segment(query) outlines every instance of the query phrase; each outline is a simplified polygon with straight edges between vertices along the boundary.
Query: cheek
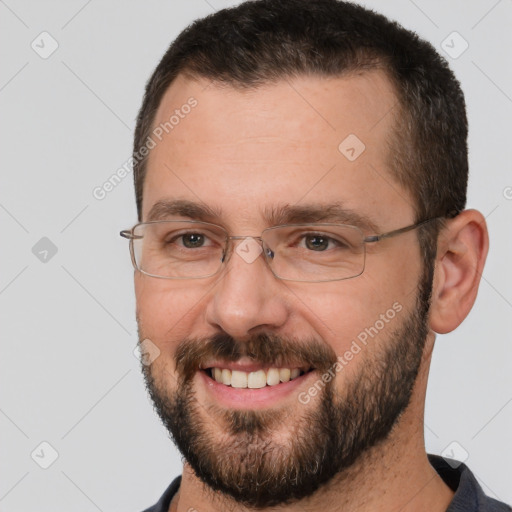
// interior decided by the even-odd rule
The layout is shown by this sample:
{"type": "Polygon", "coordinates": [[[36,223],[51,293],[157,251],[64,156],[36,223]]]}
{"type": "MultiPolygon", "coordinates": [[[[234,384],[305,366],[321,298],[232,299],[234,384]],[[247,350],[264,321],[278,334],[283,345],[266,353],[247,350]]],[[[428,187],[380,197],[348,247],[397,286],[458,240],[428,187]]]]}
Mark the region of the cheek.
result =
{"type": "Polygon", "coordinates": [[[396,299],[397,293],[375,294],[372,290],[371,283],[366,283],[367,286],[355,287],[345,291],[333,291],[312,296],[308,295],[306,303],[310,309],[308,323],[315,326],[321,337],[333,350],[337,357],[337,363],[332,369],[335,375],[335,386],[342,396],[347,385],[355,381],[372,362],[392,341],[393,332],[399,329],[403,323],[408,310],[404,304],[405,298],[396,299]]]}
{"type": "Polygon", "coordinates": [[[194,288],[187,284],[152,278],[139,273],[135,278],[135,288],[137,316],[141,336],[151,339],[163,351],[176,340],[180,340],[190,334],[196,309],[201,307],[200,303],[202,295],[197,292],[193,292],[194,288]]]}
{"type": "Polygon", "coordinates": [[[316,289],[312,286],[300,291],[296,289],[296,294],[307,307],[301,309],[303,314],[308,316],[313,325],[323,324],[326,332],[332,331],[328,337],[335,335],[343,338],[356,333],[379,318],[379,315],[391,307],[395,301],[404,301],[404,286],[392,275],[382,275],[377,279],[366,272],[356,278],[344,281],[333,282],[316,289]]]}
{"type": "MultiPolygon", "coordinates": [[[[307,289],[295,290],[301,302],[306,307],[300,306],[301,314],[326,342],[330,344],[336,354],[342,356],[348,351],[364,353],[377,349],[382,340],[387,340],[393,331],[402,324],[406,311],[410,310],[416,298],[420,267],[417,259],[411,258],[399,259],[397,254],[395,261],[380,262],[367,268],[363,274],[352,280],[333,282],[316,289],[312,286],[307,289]]],[[[347,353],[347,359],[352,359],[351,353],[347,353]]],[[[361,360],[360,356],[352,358],[361,360]]]]}

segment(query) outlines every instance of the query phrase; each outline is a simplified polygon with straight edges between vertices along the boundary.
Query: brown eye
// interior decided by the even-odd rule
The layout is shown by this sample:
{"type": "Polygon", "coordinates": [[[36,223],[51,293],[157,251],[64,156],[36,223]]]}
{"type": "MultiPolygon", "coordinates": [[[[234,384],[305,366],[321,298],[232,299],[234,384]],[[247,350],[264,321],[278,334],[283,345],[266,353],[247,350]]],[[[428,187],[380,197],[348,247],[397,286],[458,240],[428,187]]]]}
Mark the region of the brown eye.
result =
{"type": "Polygon", "coordinates": [[[183,241],[183,245],[188,248],[195,248],[203,246],[205,238],[204,235],[197,233],[189,233],[191,234],[182,235],[181,237],[183,241]]]}
{"type": "Polygon", "coordinates": [[[318,251],[323,251],[328,248],[329,244],[329,238],[321,235],[310,235],[305,237],[305,243],[307,248],[311,250],[318,251]]]}

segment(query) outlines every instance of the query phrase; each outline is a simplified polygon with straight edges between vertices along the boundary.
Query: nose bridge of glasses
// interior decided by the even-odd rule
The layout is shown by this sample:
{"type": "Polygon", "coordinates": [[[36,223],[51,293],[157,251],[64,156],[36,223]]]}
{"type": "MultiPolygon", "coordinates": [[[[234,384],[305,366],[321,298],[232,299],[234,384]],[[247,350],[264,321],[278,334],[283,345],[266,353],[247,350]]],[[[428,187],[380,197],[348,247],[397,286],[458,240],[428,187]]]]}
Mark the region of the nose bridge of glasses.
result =
{"type": "Polygon", "coordinates": [[[262,241],[262,237],[260,236],[240,235],[235,235],[233,236],[227,236],[227,239],[232,240],[236,240],[247,239],[247,238],[259,240],[260,242],[262,241]]]}
{"type": "MultiPolygon", "coordinates": [[[[252,243],[257,242],[261,247],[261,249],[264,249],[264,242],[261,236],[239,235],[235,235],[233,236],[226,236],[226,243],[229,247],[229,243],[232,239],[235,243],[232,244],[232,246],[238,245],[237,246],[237,249],[244,250],[239,248],[245,243],[242,241],[246,241],[248,243],[252,243]],[[242,242],[237,245],[236,242],[236,241],[241,240],[242,242]]],[[[227,246],[227,252],[229,252],[229,248],[227,246]]]]}
{"type": "Polygon", "coordinates": [[[257,260],[261,253],[263,253],[263,259],[267,266],[270,266],[274,258],[275,254],[266,244],[264,240],[261,236],[240,235],[226,236],[226,246],[221,259],[221,264],[225,264],[229,262],[234,251],[246,264],[252,264],[257,260]],[[237,241],[237,240],[241,241],[235,248],[235,244],[228,244],[232,240],[237,241]]]}

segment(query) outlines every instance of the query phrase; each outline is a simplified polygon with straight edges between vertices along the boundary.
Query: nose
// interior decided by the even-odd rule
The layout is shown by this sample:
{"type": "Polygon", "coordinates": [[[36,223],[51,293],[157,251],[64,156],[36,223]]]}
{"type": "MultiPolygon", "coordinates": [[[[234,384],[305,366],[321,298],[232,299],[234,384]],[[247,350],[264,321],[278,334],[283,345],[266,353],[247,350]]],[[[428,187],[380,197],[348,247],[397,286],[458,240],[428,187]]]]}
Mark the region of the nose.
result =
{"type": "Polygon", "coordinates": [[[273,275],[265,261],[260,242],[251,237],[247,237],[240,241],[234,240],[211,296],[206,308],[206,319],[209,324],[221,329],[233,337],[242,338],[251,335],[260,330],[277,330],[285,324],[289,315],[289,301],[286,301],[286,287],[273,275]]]}

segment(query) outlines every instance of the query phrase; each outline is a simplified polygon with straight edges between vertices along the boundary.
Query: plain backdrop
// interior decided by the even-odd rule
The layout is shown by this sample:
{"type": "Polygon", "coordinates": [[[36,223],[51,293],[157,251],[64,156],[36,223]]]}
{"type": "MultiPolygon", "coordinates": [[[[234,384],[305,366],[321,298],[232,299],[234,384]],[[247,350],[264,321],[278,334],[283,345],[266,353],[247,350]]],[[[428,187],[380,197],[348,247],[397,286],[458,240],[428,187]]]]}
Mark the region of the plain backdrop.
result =
{"type": "MultiPolygon", "coordinates": [[[[48,1],[0,0],[0,138],[2,146],[0,201],[1,242],[0,301],[2,355],[0,359],[0,421],[1,437],[0,508],[1,512],[52,511],[139,511],[154,503],[173,478],[181,473],[181,459],[153,411],[145,391],[134,349],[137,340],[131,264],[126,243],[117,232],[136,223],[136,214],[131,173],[100,201],[92,194],[130,157],[133,131],[146,80],[172,40],[191,20],[236,3],[225,0],[138,1],[60,0],[48,1]]],[[[512,110],[512,0],[375,0],[362,3],[392,17],[430,41],[449,61],[465,91],[470,125],[470,180],[468,206],[482,210],[490,228],[491,248],[476,304],[467,320],[454,333],[438,337],[428,389],[425,433],[428,452],[463,456],[488,494],[512,503],[512,391],[510,330],[512,314],[511,232],[512,192],[510,125],[512,110]]]]}

